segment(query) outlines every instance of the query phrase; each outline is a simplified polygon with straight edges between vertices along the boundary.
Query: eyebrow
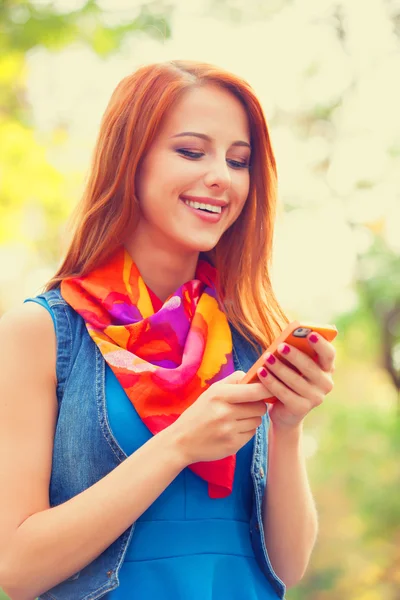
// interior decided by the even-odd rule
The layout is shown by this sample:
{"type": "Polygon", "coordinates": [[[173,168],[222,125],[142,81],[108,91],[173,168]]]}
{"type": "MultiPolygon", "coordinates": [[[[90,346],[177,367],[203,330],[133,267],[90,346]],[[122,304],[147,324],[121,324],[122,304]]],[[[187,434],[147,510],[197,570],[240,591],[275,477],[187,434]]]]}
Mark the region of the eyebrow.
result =
{"type": "MultiPolygon", "coordinates": [[[[194,132],[183,132],[170,137],[173,137],[171,138],[184,137],[197,137],[206,141],[211,142],[212,138],[209,136],[205,134],[194,132]]],[[[251,150],[251,146],[249,143],[242,140],[237,140],[230,145],[233,146],[242,146],[247,147],[251,150]]]]}

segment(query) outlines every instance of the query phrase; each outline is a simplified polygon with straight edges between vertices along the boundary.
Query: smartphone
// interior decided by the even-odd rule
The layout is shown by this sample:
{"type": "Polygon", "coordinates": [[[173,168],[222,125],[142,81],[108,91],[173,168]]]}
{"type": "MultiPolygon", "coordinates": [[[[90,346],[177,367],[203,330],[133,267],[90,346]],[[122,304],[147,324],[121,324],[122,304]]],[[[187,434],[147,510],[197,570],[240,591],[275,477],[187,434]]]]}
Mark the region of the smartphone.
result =
{"type": "MultiPolygon", "coordinates": [[[[264,366],[267,353],[275,354],[283,363],[298,373],[301,373],[295,366],[285,359],[284,355],[277,352],[277,348],[280,344],[285,342],[304,352],[316,362],[318,359],[318,355],[306,338],[312,332],[316,332],[330,342],[336,337],[338,332],[335,325],[320,325],[312,323],[306,323],[295,320],[288,324],[287,326],[253,365],[240,382],[242,384],[260,381],[257,374],[258,369],[264,366]]],[[[277,401],[276,397],[272,396],[265,399],[266,402],[273,403],[277,401]]]]}

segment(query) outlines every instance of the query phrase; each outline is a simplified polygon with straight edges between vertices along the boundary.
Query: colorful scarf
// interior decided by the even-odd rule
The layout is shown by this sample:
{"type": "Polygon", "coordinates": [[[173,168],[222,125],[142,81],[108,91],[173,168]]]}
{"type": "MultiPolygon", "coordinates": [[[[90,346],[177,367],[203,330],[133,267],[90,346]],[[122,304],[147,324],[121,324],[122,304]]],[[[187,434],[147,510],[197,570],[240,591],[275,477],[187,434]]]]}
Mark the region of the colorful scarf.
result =
{"type": "MultiPolygon", "coordinates": [[[[184,284],[166,300],[159,310],[154,310],[150,292],[127,251],[122,246],[108,261],[85,276],[65,279],[61,284],[61,292],[64,299],[84,319],[88,332],[119,381],[143,422],[152,433],[156,434],[174,422],[213,383],[234,372],[232,356],[232,338],[227,319],[218,301],[215,284],[217,271],[208,263],[199,259],[195,279],[184,284]]],[[[234,454],[221,460],[193,464],[188,468],[208,482],[209,497],[223,498],[232,492],[236,458],[234,454]]]]}

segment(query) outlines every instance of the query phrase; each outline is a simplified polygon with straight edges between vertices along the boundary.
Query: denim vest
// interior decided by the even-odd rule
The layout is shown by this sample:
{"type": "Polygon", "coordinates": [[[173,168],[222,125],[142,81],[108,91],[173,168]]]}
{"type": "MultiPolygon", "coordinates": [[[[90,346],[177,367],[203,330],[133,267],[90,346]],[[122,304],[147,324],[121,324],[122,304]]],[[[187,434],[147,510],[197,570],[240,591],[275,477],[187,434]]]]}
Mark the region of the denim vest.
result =
{"type": "MultiPolygon", "coordinates": [[[[52,469],[50,484],[50,506],[55,506],[65,502],[94,484],[115,468],[127,457],[114,438],[108,420],[105,397],[105,362],[98,348],[89,336],[83,319],[65,301],[57,288],[38,297],[46,300],[52,312],[55,323],[57,342],[57,361],[56,365],[57,385],[58,415],[54,441],[52,469]]],[[[92,562],[79,572],[42,595],[41,600],[96,600],[119,586],[118,574],[135,528],[134,523],[92,562]]],[[[250,535],[257,562],[280,599],[284,598],[285,586],[273,571],[265,546],[262,516],[262,501],[266,485],[269,418],[267,414],[255,435],[251,472],[254,488],[254,499],[250,527],[250,535]]],[[[259,355],[232,327],[234,363],[236,370],[247,371],[259,355]]]]}

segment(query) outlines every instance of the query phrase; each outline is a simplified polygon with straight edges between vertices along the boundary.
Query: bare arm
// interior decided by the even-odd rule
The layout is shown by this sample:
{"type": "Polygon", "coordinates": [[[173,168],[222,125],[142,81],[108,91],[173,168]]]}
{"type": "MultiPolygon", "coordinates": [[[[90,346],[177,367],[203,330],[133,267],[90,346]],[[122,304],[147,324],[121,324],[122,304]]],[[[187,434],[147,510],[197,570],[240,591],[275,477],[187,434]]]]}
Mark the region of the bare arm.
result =
{"type": "Polygon", "coordinates": [[[274,569],[277,574],[288,587],[296,585],[304,574],[317,536],[317,513],[308,481],[303,453],[301,448],[302,426],[290,429],[277,429],[271,421],[269,436],[269,449],[268,480],[267,491],[264,498],[263,518],[266,534],[266,546],[274,569]]]}
{"type": "Polygon", "coordinates": [[[0,498],[0,584],[13,600],[30,600],[79,571],[97,557],[147,509],[185,466],[183,456],[174,440],[174,432],[170,427],[154,437],[104,478],[88,489],[61,505],[50,509],[48,495],[57,404],[55,393],[55,333],[50,315],[40,306],[29,304],[3,317],[0,323],[0,478],[3,483],[0,498]]]}
{"type": "Polygon", "coordinates": [[[263,519],[266,532],[266,545],[277,575],[290,587],[296,584],[303,577],[317,536],[318,524],[317,512],[309,485],[302,445],[302,434],[303,420],[309,412],[322,403],[326,395],[332,391],[334,366],[336,352],[332,344],[313,331],[308,337],[308,343],[316,352],[317,360],[313,360],[304,352],[288,344],[278,347],[279,353],[284,353],[287,359],[296,367],[296,371],[286,365],[280,359],[271,360],[271,355],[266,357],[266,368],[259,371],[259,376],[267,390],[279,400],[270,407],[269,414],[271,421],[269,436],[269,465],[268,484],[264,500],[263,519]]]}

